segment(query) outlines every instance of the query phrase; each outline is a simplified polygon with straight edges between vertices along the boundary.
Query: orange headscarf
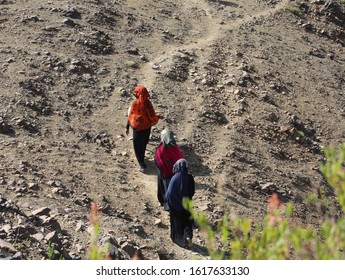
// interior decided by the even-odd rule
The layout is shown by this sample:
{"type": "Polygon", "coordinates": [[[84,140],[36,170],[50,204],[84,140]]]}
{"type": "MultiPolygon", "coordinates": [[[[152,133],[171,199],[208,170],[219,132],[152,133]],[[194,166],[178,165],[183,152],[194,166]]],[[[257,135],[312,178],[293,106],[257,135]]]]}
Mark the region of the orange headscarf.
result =
{"type": "Polygon", "coordinates": [[[134,89],[134,93],[137,99],[133,101],[129,110],[128,119],[131,126],[138,131],[146,129],[158,122],[159,118],[156,114],[154,109],[149,99],[150,95],[145,87],[141,85],[139,85],[134,89]]]}
{"type": "Polygon", "coordinates": [[[146,100],[148,100],[150,96],[146,88],[142,85],[138,85],[134,90],[134,93],[135,95],[138,99],[138,103],[139,107],[143,108],[145,104],[146,100]]]}

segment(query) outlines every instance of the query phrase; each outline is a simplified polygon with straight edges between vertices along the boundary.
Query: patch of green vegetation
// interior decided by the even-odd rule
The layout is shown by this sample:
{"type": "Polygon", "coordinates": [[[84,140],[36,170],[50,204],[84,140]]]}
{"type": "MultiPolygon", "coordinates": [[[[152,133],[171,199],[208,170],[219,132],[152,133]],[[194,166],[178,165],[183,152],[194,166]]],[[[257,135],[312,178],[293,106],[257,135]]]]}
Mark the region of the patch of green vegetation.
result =
{"type": "Polygon", "coordinates": [[[290,12],[299,17],[303,17],[304,16],[304,12],[298,7],[293,5],[290,5],[286,7],[286,10],[290,12]]]}
{"type": "Polygon", "coordinates": [[[55,256],[55,252],[54,245],[51,244],[51,242],[49,242],[48,245],[47,253],[49,261],[50,260],[54,260],[55,256]]]}
{"type": "Polygon", "coordinates": [[[55,245],[50,242],[48,244],[47,255],[49,260],[55,260],[59,259],[60,260],[64,260],[63,256],[61,254],[59,257],[59,253],[55,250],[55,245]]]}
{"type": "Polygon", "coordinates": [[[311,192],[307,193],[305,200],[304,198],[304,203],[305,203],[310,206],[315,206],[318,200],[317,194],[313,193],[314,192],[311,192]]]}
{"type": "Polygon", "coordinates": [[[305,135],[303,131],[299,130],[297,130],[297,135],[298,133],[299,137],[304,138],[305,135]]]}
{"type": "Polygon", "coordinates": [[[260,33],[265,34],[263,35],[275,36],[280,34],[282,32],[279,29],[273,26],[259,25],[257,27],[256,25],[256,30],[260,33]]]}
{"type": "MultiPolygon", "coordinates": [[[[298,226],[293,219],[293,205],[290,203],[286,205],[282,204],[277,194],[273,194],[269,199],[268,210],[262,222],[245,217],[229,217],[225,215],[217,224],[208,221],[204,215],[196,212],[193,208],[192,202],[185,198],[183,202],[186,209],[191,212],[193,219],[206,234],[207,238],[207,248],[212,259],[229,259],[238,260],[242,259],[261,260],[274,260],[295,258],[300,259],[333,260],[345,260],[345,218],[343,214],[336,219],[326,219],[319,229],[314,229],[306,225],[298,226]]],[[[326,161],[320,168],[329,185],[334,191],[341,209],[345,214],[345,142],[339,149],[331,148],[324,149],[326,161]]],[[[327,213],[330,206],[330,201],[325,190],[321,189],[319,195],[309,194],[306,199],[310,204],[321,199],[321,205],[327,213]]]]}

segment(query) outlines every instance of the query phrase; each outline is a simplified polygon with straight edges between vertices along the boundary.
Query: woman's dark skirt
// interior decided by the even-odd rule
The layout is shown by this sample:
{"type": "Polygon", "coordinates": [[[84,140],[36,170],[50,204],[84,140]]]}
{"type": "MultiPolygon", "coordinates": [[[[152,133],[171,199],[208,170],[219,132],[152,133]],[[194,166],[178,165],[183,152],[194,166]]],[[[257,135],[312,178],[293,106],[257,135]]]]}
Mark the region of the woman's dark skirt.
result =
{"type": "Polygon", "coordinates": [[[164,210],[168,211],[169,209],[168,203],[167,202],[165,198],[165,195],[170,181],[172,176],[164,178],[161,175],[161,173],[159,169],[157,169],[158,174],[157,177],[157,196],[159,203],[160,201],[161,206],[163,206],[164,210]]]}
{"type": "Polygon", "coordinates": [[[193,221],[191,220],[191,216],[189,212],[184,210],[182,213],[179,213],[174,211],[170,211],[170,236],[172,241],[176,244],[184,248],[188,248],[189,246],[188,239],[192,240],[193,234],[193,221]]]}

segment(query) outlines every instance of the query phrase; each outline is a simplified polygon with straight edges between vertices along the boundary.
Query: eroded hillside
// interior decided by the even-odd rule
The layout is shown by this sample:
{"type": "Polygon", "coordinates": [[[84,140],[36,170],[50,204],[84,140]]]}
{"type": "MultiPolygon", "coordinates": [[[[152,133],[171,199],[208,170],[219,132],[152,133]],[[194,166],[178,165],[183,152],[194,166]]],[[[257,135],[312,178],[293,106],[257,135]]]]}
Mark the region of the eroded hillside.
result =
{"type": "Polygon", "coordinates": [[[332,192],[319,171],[323,146],[336,145],[345,141],[345,33],[345,5],[343,1],[290,1],[286,0],[228,1],[205,0],[177,1],[102,0],[72,1],[0,0],[0,148],[0,258],[48,259],[48,243],[55,244],[55,258],[85,259],[90,235],[88,216],[91,201],[96,201],[102,212],[101,241],[111,240],[117,258],[128,260],[138,249],[143,259],[179,259],[208,258],[204,234],[195,229],[192,250],[183,250],[170,242],[168,214],[161,209],[156,198],[156,171],[152,156],[162,129],[167,125],[175,132],[178,141],[189,162],[196,181],[195,208],[215,222],[225,213],[249,217],[260,222],[265,214],[268,196],[276,191],[283,202],[292,202],[295,207],[293,219],[297,222],[317,227],[327,215],[336,216],[340,214],[332,192]],[[125,136],[126,113],[132,98],[132,91],[137,84],[144,84],[150,91],[153,105],[166,119],[154,127],[147,153],[149,169],[144,175],[138,171],[130,139],[125,136]],[[311,201],[316,195],[325,203],[318,205],[311,201]]]}

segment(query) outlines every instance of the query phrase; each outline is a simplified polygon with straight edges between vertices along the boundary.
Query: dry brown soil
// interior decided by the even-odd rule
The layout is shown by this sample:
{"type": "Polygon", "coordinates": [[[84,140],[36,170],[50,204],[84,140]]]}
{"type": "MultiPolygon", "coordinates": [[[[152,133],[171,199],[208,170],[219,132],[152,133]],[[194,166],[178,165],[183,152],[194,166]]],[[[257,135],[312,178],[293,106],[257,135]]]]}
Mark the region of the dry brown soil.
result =
{"type": "Polygon", "coordinates": [[[74,1],[24,0],[0,0],[0,239],[12,244],[0,249],[2,259],[19,251],[22,259],[47,259],[49,233],[55,230],[64,257],[85,259],[90,235],[87,215],[93,200],[102,208],[101,237],[110,236],[117,240],[120,249],[130,254],[138,247],[144,259],[208,259],[204,234],[195,228],[192,251],[180,248],[170,241],[168,213],[161,210],[156,197],[156,170],[152,157],[162,129],[168,125],[175,133],[178,142],[186,156],[196,181],[195,208],[206,215],[214,224],[224,213],[248,217],[260,223],[266,212],[268,196],[277,191],[283,203],[292,202],[295,207],[293,218],[295,223],[316,227],[329,215],[336,216],[340,213],[332,192],[318,168],[323,159],[322,147],[343,143],[345,139],[345,68],[344,3],[339,2],[337,9],[327,6],[326,1],[248,0],[225,1],[189,0],[78,0],[74,1]],[[141,83],[149,89],[155,110],[167,118],[153,128],[147,151],[148,170],[143,174],[139,172],[130,139],[125,134],[126,115],[134,87],[141,83]],[[41,207],[49,208],[46,213],[31,214],[41,207]],[[314,203],[313,196],[319,197],[323,203],[314,203]],[[18,234],[22,228],[30,234],[18,234]]]}

